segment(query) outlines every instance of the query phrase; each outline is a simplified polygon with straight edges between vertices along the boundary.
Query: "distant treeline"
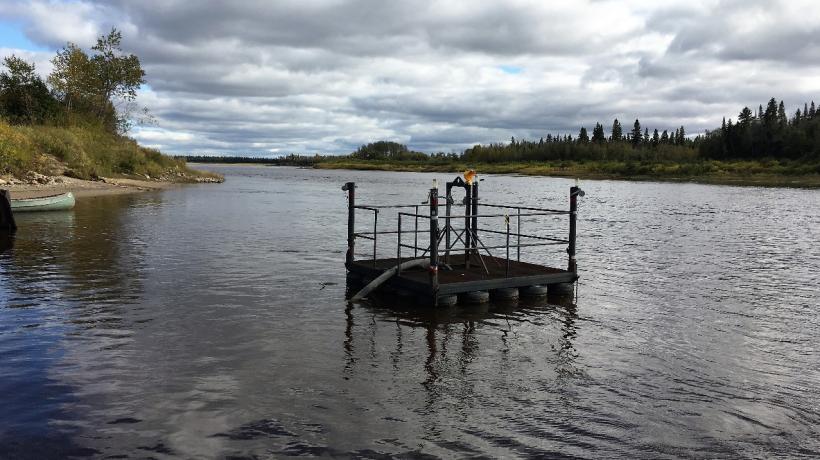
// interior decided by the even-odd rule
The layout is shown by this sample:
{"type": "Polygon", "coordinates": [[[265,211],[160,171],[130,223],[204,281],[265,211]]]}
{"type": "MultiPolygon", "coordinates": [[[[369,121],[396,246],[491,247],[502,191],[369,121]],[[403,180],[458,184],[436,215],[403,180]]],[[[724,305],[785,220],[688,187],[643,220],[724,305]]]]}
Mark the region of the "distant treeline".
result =
{"type": "Polygon", "coordinates": [[[784,102],[778,102],[772,97],[764,110],[761,104],[755,114],[746,106],[739,114],[736,122],[724,119],[721,128],[707,133],[699,144],[699,152],[704,158],[721,159],[778,159],[801,160],[820,160],[820,113],[813,102],[803,105],[803,110],[798,109],[790,119],[787,115],[784,102]]]}
{"type": "Polygon", "coordinates": [[[772,98],[764,109],[762,104],[755,113],[746,106],[741,111],[735,124],[730,118],[718,129],[694,136],[687,136],[684,125],[672,130],[647,129],[636,118],[630,130],[625,133],[618,119],[614,120],[607,136],[602,124],[596,123],[590,134],[585,127],[581,127],[577,136],[548,134],[537,140],[518,140],[513,137],[509,142],[474,146],[460,153],[440,153],[428,154],[411,150],[405,145],[387,140],[365,144],[347,156],[325,155],[301,156],[297,155],[275,158],[188,156],[186,160],[196,162],[261,163],[279,165],[311,166],[319,163],[352,161],[425,164],[553,162],[557,161],[598,162],[684,163],[711,160],[767,160],[797,162],[816,164],[820,158],[820,111],[815,108],[815,102],[807,103],[790,118],[786,116],[785,104],[772,98]]]}
{"type": "Polygon", "coordinates": [[[244,156],[240,155],[234,156],[189,155],[183,157],[187,162],[202,163],[250,164],[264,164],[282,166],[304,166],[309,167],[319,162],[327,160],[330,157],[319,155],[305,156],[292,154],[286,156],[273,158],[269,157],[244,156]]]}

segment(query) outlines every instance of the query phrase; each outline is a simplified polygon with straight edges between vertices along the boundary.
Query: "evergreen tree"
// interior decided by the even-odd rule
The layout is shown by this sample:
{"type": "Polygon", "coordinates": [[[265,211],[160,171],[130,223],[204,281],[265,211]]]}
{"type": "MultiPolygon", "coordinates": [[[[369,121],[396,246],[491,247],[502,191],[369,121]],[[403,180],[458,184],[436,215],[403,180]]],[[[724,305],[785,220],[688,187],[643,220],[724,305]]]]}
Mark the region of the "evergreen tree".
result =
{"type": "Polygon", "coordinates": [[[750,126],[754,118],[751,111],[748,107],[744,107],[738,116],[738,124],[746,127],[750,126]]]}
{"type": "Polygon", "coordinates": [[[660,141],[659,133],[657,129],[654,129],[654,131],[652,137],[651,143],[653,147],[657,147],[659,145],[660,141]]]}
{"type": "Polygon", "coordinates": [[[584,144],[585,144],[589,142],[589,137],[587,131],[585,127],[581,127],[578,138],[578,142],[584,144]]]}
{"type": "Polygon", "coordinates": [[[642,142],[643,134],[640,123],[638,119],[636,119],[633,125],[633,128],[630,134],[630,138],[633,146],[637,147],[642,142]]]}
{"type": "Polygon", "coordinates": [[[667,130],[664,130],[662,133],[660,140],[662,144],[668,144],[669,142],[669,135],[667,130]]]}
{"type": "Polygon", "coordinates": [[[809,118],[813,119],[815,117],[816,113],[815,105],[814,101],[812,101],[809,110],[809,118]]]}
{"type": "Polygon", "coordinates": [[[785,128],[788,122],[787,116],[786,114],[784,102],[781,100],[778,106],[777,115],[777,124],[781,129],[785,128]]]}
{"type": "Polygon", "coordinates": [[[622,135],[623,137],[621,125],[618,120],[617,118],[616,118],[613,123],[611,135],[611,138],[613,142],[617,142],[622,140],[622,135]]]}
{"type": "Polygon", "coordinates": [[[765,111],[763,115],[763,119],[764,123],[768,126],[773,126],[777,119],[777,112],[778,108],[777,106],[777,102],[775,98],[771,98],[768,103],[765,111]]]}
{"type": "Polygon", "coordinates": [[[603,127],[601,124],[596,122],[595,128],[593,129],[592,142],[600,144],[604,143],[606,140],[603,127]]]}
{"type": "Polygon", "coordinates": [[[679,129],[677,143],[679,145],[684,145],[686,140],[685,135],[685,130],[683,126],[682,125],[679,129]]]}

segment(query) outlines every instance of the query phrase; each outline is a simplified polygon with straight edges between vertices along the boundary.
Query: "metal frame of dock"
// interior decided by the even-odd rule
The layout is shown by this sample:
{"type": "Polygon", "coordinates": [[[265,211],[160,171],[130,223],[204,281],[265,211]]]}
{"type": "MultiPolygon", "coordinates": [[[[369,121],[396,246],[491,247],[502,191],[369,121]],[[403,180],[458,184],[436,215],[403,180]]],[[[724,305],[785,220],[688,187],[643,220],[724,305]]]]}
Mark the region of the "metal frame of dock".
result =
{"type": "Polygon", "coordinates": [[[429,304],[452,303],[454,297],[484,291],[494,293],[532,287],[559,287],[564,290],[578,279],[575,257],[577,213],[577,197],[584,193],[576,186],[570,188],[569,209],[565,210],[486,203],[480,200],[478,179],[468,182],[458,177],[446,184],[445,195],[441,196],[435,180],[425,203],[401,205],[362,205],[356,203],[356,183],[348,182],[342,188],[348,195],[348,245],[345,264],[350,282],[366,284],[391,270],[396,272],[380,289],[412,294],[429,304]],[[520,261],[523,252],[538,247],[565,247],[568,258],[566,269],[520,261]],[[564,238],[532,232],[522,232],[522,219],[557,217],[568,218],[568,236],[564,238]],[[395,237],[396,257],[378,258],[378,242],[395,237]],[[356,211],[366,211],[372,214],[372,231],[356,231],[356,211]],[[379,214],[390,211],[397,212],[397,228],[379,230],[379,214]],[[372,257],[356,259],[355,254],[357,238],[372,242],[372,257]],[[454,214],[453,189],[464,189],[463,212],[454,214]],[[423,265],[403,270],[402,263],[424,258],[423,265]],[[491,237],[504,243],[484,243],[491,237]]]}

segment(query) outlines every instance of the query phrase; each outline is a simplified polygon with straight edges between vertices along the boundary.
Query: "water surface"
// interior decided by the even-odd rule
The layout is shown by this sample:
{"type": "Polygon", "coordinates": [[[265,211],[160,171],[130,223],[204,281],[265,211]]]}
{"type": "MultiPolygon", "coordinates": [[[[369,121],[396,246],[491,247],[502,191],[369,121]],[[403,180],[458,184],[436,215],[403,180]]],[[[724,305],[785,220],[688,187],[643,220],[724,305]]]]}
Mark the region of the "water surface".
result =
{"type": "MultiPolygon", "coordinates": [[[[186,187],[157,193],[80,200],[74,212],[18,216],[19,235],[0,255],[0,458],[98,457],[123,458],[336,456],[533,457],[554,456],[646,458],[705,457],[811,457],[820,455],[820,318],[818,314],[820,259],[820,191],[585,180],[580,208],[578,256],[581,279],[573,302],[543,300],[423,312],[386,301],[349,306],[345,301],[346,198],[339,186],[350,179],[360,183],[359,202],[420,202],[433,177],[443,183],[451,175],[214,166],[227,177],[225,184],[186,187]]],[[[480,191],[487,201],[565,208],[570,180],[486,175],[480,191]]],[[[567,263],[561,252],[540,250],[527,256],[554,264],[567,263]]],[[[543,222],[546,230],[565,231],[561,220],[543,222]]]]}

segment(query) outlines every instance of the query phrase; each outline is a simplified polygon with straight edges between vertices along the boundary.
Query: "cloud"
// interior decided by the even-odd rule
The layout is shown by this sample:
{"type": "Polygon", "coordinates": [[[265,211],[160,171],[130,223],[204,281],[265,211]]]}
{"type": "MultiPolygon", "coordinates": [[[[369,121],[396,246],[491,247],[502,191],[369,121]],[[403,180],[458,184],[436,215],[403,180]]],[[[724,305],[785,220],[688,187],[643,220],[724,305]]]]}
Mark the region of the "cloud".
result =
{"type": "Polygon", "coordinates": [[[640,117],[643,126],[663,130],[685,125],[690,134],[718,126],[723,116],[732,117],[745,105],[755,106],[775,95],[794,107],[820,93],[820,81],[813,77],[820,61],[820,10],[807,0],[704,0],[653,2],[648,0],[553,2],[518,0],[490,2],[428,0],[419,2],[362,0],[245,1],[241,2],[162,0],[67,1],[23,0],[0,4],[0,16],[22,23],[29,41],[55,50],[69,40],[88,47],[97,35],[115,26],[124,32],[124,47],[140,56],[151,87],[140,92],[140,102],[152,109],[159,126],[134,132],[138,140],[173,153],[347,153],[363,143],[382,139],[399,141],[426,152],[460,150],[472,144],[577,132],[582,125],[590,129],[598,121],[608,128],[613,118],[630,121],[640,117]]]}

